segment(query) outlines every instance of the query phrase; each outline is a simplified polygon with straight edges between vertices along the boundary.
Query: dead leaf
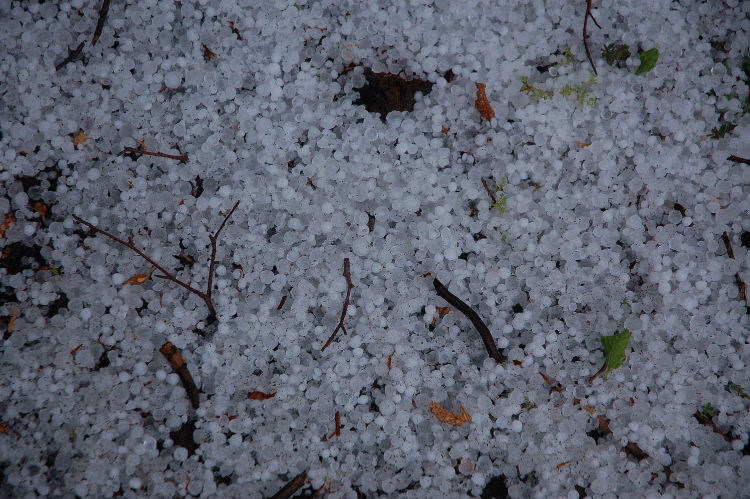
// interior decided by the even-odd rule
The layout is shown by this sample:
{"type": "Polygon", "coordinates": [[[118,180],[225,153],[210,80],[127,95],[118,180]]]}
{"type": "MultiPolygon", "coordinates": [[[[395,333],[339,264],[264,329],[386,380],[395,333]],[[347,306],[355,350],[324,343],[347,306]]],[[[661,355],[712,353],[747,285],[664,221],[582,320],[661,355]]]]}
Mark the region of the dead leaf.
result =
{"type": "Polygon", "coordinates": [[[445,128],[447,127],[443,126],[441,128],[441,133],[446,134],[450,131],[450,128],[445,128]]]}
{"type": "Polygon", "coordinates": [[[472,421],[470,416],[461,405],[460,408],[461,415],[456,415],[445,409],[433,401],[430,401],[430,411],[442,422],[448,423],[454,426],[462,426],[462,424],[472,421]]]}
{"type": "Polygon", "coordinates": [[[78,134],[74,139],[73,143],[75,148],[79,145],[84,145],[84,144],[88,137],[82,129],[79,129],[79,133],[78,134]]]}
{"type": "Polygon", "coordinates": [[[140,285],[147,281],[151,276],[154,271],[155,267],[153,265],[148,274],[136,274],[127,280],[122,284],[140,285]]]}
{"type": "Polygon", "coordinates": [[[388,358],[387,365],[389,373],[390,372],[392,364],[392,358],[394,354],[392,353],[388,358]]]}
{"type": "Polygon", "coordinates": [[[9,424],[10,423],[2,421],[4,422],[0,422],[0,433],[7,433],[9,424]]]}
{"type": "Polygon", "coordinates": [[[209,49],[205,44],[201,43],[201,44],[203,51],[203,56],[205,61],[208,61],[213,57],[217,55],[209,49]]]}
{"type": "Polygon", "coordinates": [[[593,408],[587,405],[583,405],[583,408],[592,415],[594,415],[596,412],[597,411],[593,408]]]}
{"type": "Polygon", "coordinates": [[[564,466],[572,462],[573,461],[568,461],[561,463],[556,466],[557,469],[559,469],[564,466]]]}
{"type": "Polygon", "coordinates": [[[486,85],[481,83],[476,83],[477,89],[477,98],[475,102],[475,107],[479,112],[482,118],[486,119],[487,121],[491,121],[495,114],[494,110],[492,108],[486,95],[486,85]]]}
{"type": "Polygon", "coordinates": [[[448,314],[451,310],[451,308],[446,306],[447,307],[438,307],[436,310],[436,311],[439,315],[444,316],[448,314]]]}
{"type": "Polygon", "coordinates": [[[247,397],[248,399],[257,400],[266,400],[271,398],[275,396],[277,392],[270,393],[266,393],[259,391],[255,390],[251,392],[248,392],[247,397]]]}
{"type": "Polygon", "coordinates": [[[147,150],[148,149],[146,145],[144,140],[138,140],[138,143],[143,150],[147,150]]]}
{"type": "Polygon", "coordinates": [[[587,143],[575,140],[579,148],[581,148],[581,149],[591,145],[591,143],[587,143]]]}
{"type": "Polygon", "coordinates": [[[39,201],[34,204],[34,211],[38,213],[41,217],[46,217],[48,209],[47,205],[43,202],[39,201]]]}
{"type": "Polygon", "coordinates": [[[12,334],[13,332],[13,325],[16,320],[18,317],[18,308],[14,306],[13,315],[10,320],[7,327],[8,329],[8,334],[12,334]]]}
{"type": "Polygon", "coordinates": [[[2,224],[0,224],[0,237],[4,237],[5,234],[8,228],[16,223],[16,219],[13,213],[9,213],[5,215],[5,218],[2,224]]]}

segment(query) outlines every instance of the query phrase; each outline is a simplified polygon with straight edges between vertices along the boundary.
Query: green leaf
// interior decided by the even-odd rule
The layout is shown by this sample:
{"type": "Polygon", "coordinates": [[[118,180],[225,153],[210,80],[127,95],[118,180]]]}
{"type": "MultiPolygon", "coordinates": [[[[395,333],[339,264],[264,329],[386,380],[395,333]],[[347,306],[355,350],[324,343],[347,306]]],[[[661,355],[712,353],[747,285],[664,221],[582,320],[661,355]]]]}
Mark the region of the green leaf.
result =
{"type": "Polygon", "coordinates": [[[626,328],[623,332],[615,334],[611,336],[601,336],[600,340],[603,345],[605,352],[605,380],[607,380],[607,375],[612,371],[622,366],[626,359],[625,349],[628,347],[630,336],[630,331],[626,328]]]}
{"type": "Polygon", "coordinates": [[[644,52],[639,55],[640,61],[640,65],[635,74],[638,75],[651,71],[655,66],[657,62],[659,55],[658,48],[655,47],[644,52]]]}
{"type": "Polygon", "coordinates": [[[704,416],[710,419],[713,417],[713,409],[711,403],[708,403],[703,406],[702,405],[701,411],[704,416]]]}

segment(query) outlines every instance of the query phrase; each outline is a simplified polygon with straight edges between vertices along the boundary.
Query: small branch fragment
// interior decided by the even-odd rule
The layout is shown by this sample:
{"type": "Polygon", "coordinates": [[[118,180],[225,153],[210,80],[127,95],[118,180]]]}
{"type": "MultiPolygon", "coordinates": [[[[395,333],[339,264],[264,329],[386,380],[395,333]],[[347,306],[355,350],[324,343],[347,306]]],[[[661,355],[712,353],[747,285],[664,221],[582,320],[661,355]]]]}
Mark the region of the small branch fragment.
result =
{"type": "Polygon", "coordinates": [[[277,310],[281,310],[281,309],[284,305],[287,298],[287,295],[284,295],[281,299],[279,305],[277,306],[277,310]]]}
{"type": "Polygon", "coordinates": [[[166,358],[175,372],[179,377],[187,393],[193,409],[198,409],[199,405],[199,392],[192,377],[187,368],[186,364],[179,351],[172,343],[166,342],[159,350],[162,355],[166,358]]]}
{"type": "Polygon", "coordinates": [[[433,283],[436,293],[456,309],[466,316],[473,324],[479,333],[490,357],[494,359],[497,363],[502,363],[505,359],[498,349],[489,329],[476,312],[472,309],[464,302],[450,292],[438,279],[434,279],[433,283]]]}
{"type": "Polygon", "coordinates": [[[212,285],[215,261],[217,238],[228,220],[239,205],[239,200],[225,217],[219,229],[213,235],[209,235],[212,250],[209,267],[207,287],[206,292],[202,292],[183,282],[167,271],[143,252],[130,243],[123,240],[99,228],[75,215],[72,215],[75,220],[91,229],[112,239],[129,248],[148,262],[154,267],[164,274],[156,277],[167,279],[175,283],[201,298],[207,306],[209,313],[209,321],[215,317],[215,310],[211,299],[212,285]]]}
{"type": "Polygon", "coordinates": [[[716,433],[722,436],[724,440],[731,443],[731,438],[728,436],[715,425],[711,419],[707,417],[699,411],[696,411],[693,415],[698,422],[704,425],[708,426],[716,433]]]}
{"type": "Polygon", "coordinates": [[[588,29],[588,21],[589,17],[593,20],[596,25],[601,29],[601,27],[596,20],[591,12],[592,0],[587,0],[587,5],[584,22],[583,29],[583,41],[585,50],[589,61],[595,74],[598,75],[597,71],[589,50],[587,38],[588,38],[587,27],[588,29]]]}
{"type": "Polygon", "coordinates": [[[271,497],[271,499],[288,499],[290,498],[303,487],[307,479],[307,475],[305,471],[296,476],[284,486],[284,487],[271,497]]]}
{"type": "Polygon", "coordinates": [[[177,160],[183,163],[187,162],[190,158],[188,156],[184,156],[172,155],[164,153],[158,152],[153,152],[135,148],[129,147],[124,147],[123,150],[118,154],[122,155],[126,153],[140,154],[171,159],[177,160]]]}
{"type": "Polygon", "coordinates": [[[335,417],[335,429],[332,434],[327,437],[326,440],[330,440],[333,436],[340,436],[341,434],[341,425],[340,412],[336,410],[335,417]]]}
{"type": "Polygon", "coordinates": [[[740,157],[733,155],[732,155],[728,157],[728,160],[739,163],[747,165],[750,165],[750,160],[740,157]]]}
{"type": "Polygon", "coordinates": [[[351,279],[349,258],[344,258],[344,276],[347,282],[347,290],[339,323],[334,331],[328,340],[322,348],[321,352],[327,348],[333,340],[340,328],[346,335],[347,333],[344,326],[344,322],[349,304],[350,298],[350,293],[353,286],[351,279]]]}
{"type": "MultiPolygon", "coordinates": [[[[735,273],[735,281],[739,291],[739,300],[744,302],[746,310],[750,313],[750,307],[748,303],[745,284],[742,279],[739,271],[735,273]]],[[[721,237],[722,240],[727,250],[727,254],[731,259],[735,259],[733,249],[727,232],[724,232],[721,237]]]]}
{"type": "Polygon", "coordinates": [[[55,66],[56,71],[58,71],[71,62],[75,61],[80,55],[85,44],[85,42],[81,42],[74,50],[70,51],[68,56],[61,62],[55,66]]]}
{"type": "Polygon", "coordinates": [[[91,41],[92,46],[96,44],[102,32],[111,1],[112,0],[103,0],[102,6],[99,12],[99,16],[98,20],[93,37],[91,41]]]}
{"type": "Polygon", "coordinates": [[[490,188],[484,178],[481,178],[482,183],[489,195],[492,200],[492,205],[493,205],[497,204],[497,200],[494,193],[490,188]]]}

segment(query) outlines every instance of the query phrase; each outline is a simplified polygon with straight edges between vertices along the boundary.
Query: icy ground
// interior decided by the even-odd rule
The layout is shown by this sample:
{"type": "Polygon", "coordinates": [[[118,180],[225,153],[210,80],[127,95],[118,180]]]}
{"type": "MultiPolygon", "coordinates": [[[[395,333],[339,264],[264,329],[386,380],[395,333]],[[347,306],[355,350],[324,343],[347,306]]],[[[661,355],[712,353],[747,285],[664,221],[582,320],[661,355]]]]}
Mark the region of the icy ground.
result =
{"type": "Polygon", "coordinates": [[[90,44],[101,7],[95,2],[1,1],[0,6],[0,137],[1,309],[4,337],[0,351],[0,497],[271,497],[301,472],[307,475],[302,491],[334,497],[477,497],[507,490],[511,497],[746,497],[750,496],[749,321],[737,282],[750,282],[749,166],[729,157],[750,158],[747,73],[742,68],[750,46],[750,2],[596,0],[587,31],[598,80],[594,82],[581,35],[586,1],[408,1],[112,1],[96,45],[90,44]],[[219,237],[213,299],[218,318],[212,325],[201,297],[155,275],[141,285],[123,282],[151,266],[127,248],[76,223],[72,214],[128,239],[190,285],[205,290],[212,235],[236,201],[240,204],[219,237]],[[411,112],[391,112],[385,121],[356,103],[365,68],[433,82],[411,112]],[[435,277],[482,316],[507,359],[500,366],[490,359],[470,321],[435,294],[435,277]],[[624,366],[589,382],[605,361],[600,336],[631,330],[624,366]],[[197,411],[159,348],[168,341],[178,349],[201,392],[197,411]],[[320,351],[338,324],[346,293],[344,258],[351,260],[351,298],[342,330],[325,351],[320,351]],[[457,415],[463,406],[472,421],[455,427],[430,412],[430,401],[457,415]],[[629,45],[631,56],[608,65],[601,48],[612,43],[629,45]],[[483,84],[495,117],[487,122],[475,107],[477,83],[483,84]],[[639,50],[659,50],[657,67],[638,76],[639,50]],[[187,157],[186,161],[121,151],[126,147],[187,157]],[[495,206],[481,180],[498,191],[495,206]],[[83,41],[80,56],[60,64],[83,41]]]}

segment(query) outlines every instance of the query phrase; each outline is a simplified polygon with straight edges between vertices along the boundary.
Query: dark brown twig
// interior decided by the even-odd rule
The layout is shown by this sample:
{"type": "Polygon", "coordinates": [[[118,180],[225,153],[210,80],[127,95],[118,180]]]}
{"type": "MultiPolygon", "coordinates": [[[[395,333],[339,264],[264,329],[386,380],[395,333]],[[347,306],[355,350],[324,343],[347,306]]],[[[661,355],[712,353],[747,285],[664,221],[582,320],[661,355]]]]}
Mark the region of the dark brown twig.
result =
{"type": "MultiPolygon", "coordinates": [[[[735,273],[735,281],[739,291],[739,300],[744,302],[747,311],[750,312],[750,308],[748,305],[748,303],[745,284],[742,279],[739,271],[735,273]]],[[[732,259],[735,259],[733,249],[727,232],[725,231],[721,237],[727,251],[727,255],[732,259]]]]}
{"type": "Polygon", "coordinates": [[[491,198],[493,203],[491,204],[497,204],[497,200],[495,196],[493,191],[491,190],[486,181],[484,178],[481,178],[482,183],[491,198]]]}
{"type": "Polygon", "coordinates": [[[336,328],[328,340],[322,348],[321,352],[327,348],[333,340],[340,328],[344,332],[345,336],[347,334],[344,323],[350,299],[350,293],[353,286],[350,273],[350,262],[348,258],[344,258],[344,273],[347,283],[347,290],[341,315],[340,320],[336,328]]]}
{"type": "Polygon", "coordinates": [[[123,150],[118,154],[121,155],[128,153],[140,154],[171,159],[177,160],[183,163],[187,162],[190,158],[188,156],[184,156],[172,155],[164,153],[158,152],[153,152],[130,147],[124,147],[123,150]]]}
{"type": "Polygon", "coordinates": [[[187,393],[193,409],[199,408],[199,392],[191,375],[188,370],[185,362],[181,355],[180,351],[170,342],[166,342],[159,350],[162,355],[166,358],[175,372],[179,377],[187,393]]]}
{"type": "Polygon", "coordinates": [[[606,369],[606,365],[605,365],[589,379],[589,382],[590,384],[594,382],[596,378],[602,374],[606,369]]]}
{"type": "Polygon", "coordinates": [[[498,349],[489,329],[476,312],[464,302],[450,292],[438,279],[434,279],[433,283],[436,293],[468,318],[473,324],[479,333],[490,357],[494,359],[497,363],[502,363],[505,359],[498,349]]]}
{"type": "Polygon", "coordinates": [[[594,17],[591,11],[592,4],[592,0],[587,0],[587,4],[584,22],[583,29],[583,41],[585,50],[589,61],[595,74],[598,75],[595,65],[591,56],[587,40],[588,36],[587,30],[588,26],[588,21],[589,17],[593,20],[596,25],[601,29],[601,27],[594,17]]]}
{"type": "Polygon", "coordinates": [[[93,37],[91,41],[91,46],[95,45],[99,38],[102,32],[111,1],[112,0],[103,0],[103,4],[99,11],[99,16],[93,37]]]}
{"type": "Polygon", "coordinates": [[[728,160],[739,163],[747,165],[750,165],[750,160],[740,157],[733,155],[732,155],[728,157],[728,160]]]}
{"type": "Polygon", "coordinates": [[[68,56],[61,62],[55,66],[56,71],[58,71],[68,64],[68,63],[72,62],[77,59],[80,55],[85,44],[85,41],[79,44],[74,50],[70,51],[68,56]]]}
{"type": "Polygon", "coordinates": [[[286,299],[287,301],[287,295],[285,295],[281,298],[280,302],[277,307],[277,310],[282,310],[280,309],[284,306],[286,299]]]}
{"type": "Polygon", "coordinates": [[[129,248],[155,267],[164,274],[156,277],[167,279],[175,283],[201,298],[205,303],[208,309],[210,318],[215,316],[215,310],[211,299],[213,274],[214,270],[216,250],[216,242],[219,235],[228,220],[239,205],[239,200],[225,217],[219,229],[213,235],[209,235],[212,250],[210,259],[208,277],[207,288],[204,293],[183,282],[167,271],[143,252],[130,243],[119,238],[74,215],[73,218],[80,223],[85,225],[96,232],[98,232],[112,239],[129,248]]]}
{"type": "Polygon", "coordinates": [[[707,417],[699,411],[696,411],[693,415],[698,422],[704,425],[711,427],[714,432],[722,436],[724,440],[731,443],[732,439],[728,436],[715,425],[711,419],[707,417]]]}
{"type": "Polygon", "coordinates": [[[307,479],[307,475],[306,472],[303,472],[294,477],[292,480],[287,483],[284,487],[271,497],[271,499],[288,499],[290,498],[303,487],[307,479]]]}

